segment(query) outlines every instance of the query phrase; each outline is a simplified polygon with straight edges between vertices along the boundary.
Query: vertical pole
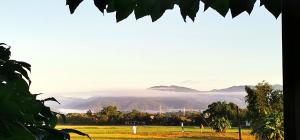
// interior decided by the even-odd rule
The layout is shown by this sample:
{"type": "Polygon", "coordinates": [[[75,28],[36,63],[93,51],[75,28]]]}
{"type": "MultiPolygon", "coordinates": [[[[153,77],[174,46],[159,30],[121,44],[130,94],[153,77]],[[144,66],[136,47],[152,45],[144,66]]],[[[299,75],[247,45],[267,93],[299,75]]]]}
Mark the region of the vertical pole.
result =
{"type": "Polygon", "coordinates": [[[300,140],[300,108],[299,110],[300,102],[300,35],[299,37],[300,29],[300,14],[299,10],[300,8],[300,4],[299,0],[282,0],[282,51],[283,73],[283,83],[284,105],[284,136],[286,140],[300,140]]]}
{"type": "Polygon", "coordinates": [[[239,113],[239,109],[237,105],[236,110],[237,108],[237,114],[238,124],[239,136],[239,140],[242,140],[241,131],[240,120],[239,113]]]}
{"type": "Polygon", "coordinates": [[[159,108],[160,112],[160,116],[162,113],[162,108],[161,104],[159,108]]]}

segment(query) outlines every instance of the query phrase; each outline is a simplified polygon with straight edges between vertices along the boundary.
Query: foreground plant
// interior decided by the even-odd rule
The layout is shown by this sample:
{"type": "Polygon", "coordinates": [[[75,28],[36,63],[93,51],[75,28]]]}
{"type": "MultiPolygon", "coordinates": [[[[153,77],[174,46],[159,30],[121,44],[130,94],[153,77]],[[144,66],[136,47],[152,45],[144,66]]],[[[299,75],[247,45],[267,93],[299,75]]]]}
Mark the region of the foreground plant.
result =
{"type": "Polygon", "coordinates": [[[265,140],[283,140],[284,138],[284,128],[283,117],[283,113],[281,112],[273,112],[269,114],[267,114],[267,117],[263,119],[261,125],[256,129],[252,132],[252,133],[257,135],[258,139],[265,140]]]}
{"type": "Polygon", "coordinates": [[[31,71],[31,65],[25,62],[13,60],[10,59],[11,52],[10,51],[10,47],[3,43],[0,43],[0,111],[0,127],[1,125],[0,134],[0,139],[11,140],[66,140],[70,139],[69,133],[77,133],[77,134],[89,137],[88,135],[76,130],[70,129],[63,129],[59,130],[55,129],[57,122],[57,115],[64,115],[51,111],[50,108],[43,104],[47,101],[54,101],[60,103],[53,97],[40,100],[39,101],[36,97],[41,94],[32,94],[29,90],[31,81],[27,73],[31,71]]]}

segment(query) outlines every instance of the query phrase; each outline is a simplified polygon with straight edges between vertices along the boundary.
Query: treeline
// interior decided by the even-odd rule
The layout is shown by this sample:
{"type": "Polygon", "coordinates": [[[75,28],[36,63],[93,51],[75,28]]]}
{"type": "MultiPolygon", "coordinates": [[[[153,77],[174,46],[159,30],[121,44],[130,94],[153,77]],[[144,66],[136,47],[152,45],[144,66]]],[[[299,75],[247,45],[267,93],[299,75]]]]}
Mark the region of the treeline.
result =
{"type": "MultiPolygon", "coordinates": [[[[180,112],[154,113],[141,112],[137,110],[133,110],[129,112],[120,112],[116,106],[110,106],[104,107],[101,111],[94,113],[90,110],[85,113],[70,113],[65,115],[65,118],[59,117],[59,124],[82,125],[134,125],[132,124],[141,125],[180,125],[181,122],[184,122],[185,125],[200,126],[201,125],[205,126],[209,126],[212,119],[219,115],[224,117],[231,122],[232,126],[237,126],[238,122],[237,110],[237,106],[233,103],[219,102],[215,102],[208,106],[208,109],[201,113],[199,112],[190,112],[192,111],[184,112],[180,112]]],[[[239,109],[240,114],[239,117],[244,126],[247,119],[246,114],[247,109],[239,109]]]]}

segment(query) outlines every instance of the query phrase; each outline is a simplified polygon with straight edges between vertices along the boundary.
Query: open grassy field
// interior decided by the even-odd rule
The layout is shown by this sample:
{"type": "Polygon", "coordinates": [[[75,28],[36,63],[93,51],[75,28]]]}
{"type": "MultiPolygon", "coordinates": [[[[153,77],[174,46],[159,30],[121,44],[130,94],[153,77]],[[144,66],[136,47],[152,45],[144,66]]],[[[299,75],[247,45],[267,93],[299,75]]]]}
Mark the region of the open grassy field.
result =
{"type": "MultiPolygon", "coordinates": [[[[228,129],[226,133],[216,133],[210,129],[206,128],[202,130],[198,127],[188,126],[190,127],[185,127],[185,132],[181,132],[181,126],[137,126],[137,134],[132,134],[132,126],[72,126],[60,125],[56,127],[59,129],[66,128],[71,128],[79,130],[90,135],[93,140],[105,140],[120,139],[124,140],[124,139],[128,140],[133,139],[144,139],[149,140],[153,139],[158,140],[162,139],[175,140],[189,139],[206,140],[238,140],[238,132],[237,128],[228,129]]],[[[255,140],[254,136],[250,135],[250,129],[242,129],[242,136],[243,140],[255,140]]],[[[71,134],[72,140],[87,140],[89,139],[75,134],[71,134]]]]}

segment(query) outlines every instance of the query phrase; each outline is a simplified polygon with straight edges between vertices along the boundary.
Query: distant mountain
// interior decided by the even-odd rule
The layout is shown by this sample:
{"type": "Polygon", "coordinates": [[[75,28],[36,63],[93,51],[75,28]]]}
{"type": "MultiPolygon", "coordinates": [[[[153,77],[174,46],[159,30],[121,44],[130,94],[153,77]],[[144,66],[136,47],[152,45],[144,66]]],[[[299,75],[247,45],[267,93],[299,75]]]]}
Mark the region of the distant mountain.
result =
{"type": "MultiPolygon", "coordinates": [[[[245,87],[246,85],[241,85],[239,86],[232,86],[227,88],[221,89],[214,89],[209,92],[245,92],[245,87]]],[[[272,85],[273,89],[282,90],[283,88],[283,86],[278,84],[274,85],[272,85]]],[[[255,88],[255,86],[251,86],[247,85],[249,87],[254,88],[255,88]]]]}
{"type": "MultiPolygon", "coordinates": [[[[184,87],[173,85],[169,86],[154,86],[147,89],[153,90],[164,91],[181,92],[245,92],[245,87],[246,85],[233,86],[227,88],[219,89],[215,89],[208,91],[200,91],[195,89],[184,87]]],[[[278,84],[274,85],[273,86],[274,89],[282,90],[283,88],[283,86],[278,84]]],[[[247,85],[248,86],[252,88],[255,88],[255,86],[251,85],[247,85]]]]}
{"type": "MultiPolygon", "coordinates": [[[[246,106],[244,99],[244,95],[239,95],[217,94],[213,95],[209,94],[198,94],[188,95],[177,92],[173,94],[178,94],[182,96],[158,97],[92,97],[88,99],[71,99],[74,101],[63,104],[59,106],[51,106],[51,108],[60,112],[64,113],[64,110],[81,110],[81,112],[86,112],[86,110],[90,109],[94,112],[100,111],[104,107],[110,105],[117,106],[119,110],[124,111],[130,111],[134,109],[146,112],[158,112],[161,105],[163,112],[169,112],[182,110],[184,107],[188,110],[192,109],[197,111],[201,110],[205,110],[209,104],[213,102],[220,101],[232,102],[238,105],[242,108],[245,108],[246,106]]],[[[58,98],[61,102],[65,102],[59,98],[58,98]]]]}
{"type": "Polygon", "coordinates": [[[173,85],[169,86],[154,86],[147,89],[153,90],[166,91],[181,92],[200,92],[200,91],[190,88],[184,87],[173,85]]]}
{"type": "MultiPolygon", "coordinates": [[[[172,85],[170,86],[154,86],[147,89],[134,91],[128,91],[124,90],[115,92],[104,92],[104,94],[100,91],[95,92],[95,94],[89,98],[85,99],[81,98],[67,97],[63,97],[59,96],[55,98],[62,104],[56,104],[55,102],[51,102],[47,103],[53,110],[64,113],[69,112],[86,112],[86,110],[90,109],[95,112],[100,110],[104,107],[110,105],[114,105],[118,107],[121,111],[129,111],[135,109],[142,111],[149,112],[158,112],[160,106],[162,107],[164,112],[169,112],[182,110],[183,108],[190,109],[198,110],[202,110],[206,109],[208,105],[212,103],[217,101],[221,101],[232,102],[238,105],[242,108],[246,108],[245,98],[244,98],[247,94],[245,91],[245,85],[238,86],[234,86],[222,89],[216,89],[209,91],[200,91],[189,88],[172,85]]],[[[282,90],[282,85],[273,85],[273,88],[282,90]]],[[[88,95],[85,93],[77,93],[82,94],[88,95]]],[[[255,86],[249,86],[253,88],[255,86]]]]}
{"type": "MultiPolygon", "coordinates": [[[[219,89],[214,89],[209,92],[245,92],[245,85],[240,85],[242,86],[232,86],[227,88],[219,89]]],[[[248,86],[252,88],[255,86],[248,86]]]]}

